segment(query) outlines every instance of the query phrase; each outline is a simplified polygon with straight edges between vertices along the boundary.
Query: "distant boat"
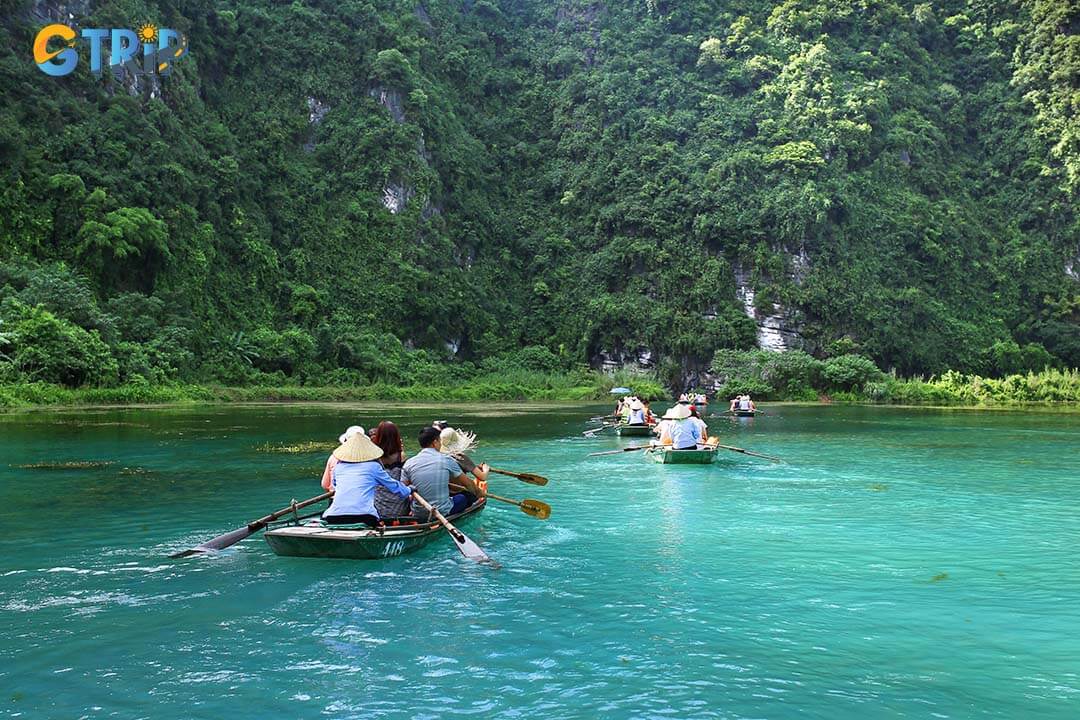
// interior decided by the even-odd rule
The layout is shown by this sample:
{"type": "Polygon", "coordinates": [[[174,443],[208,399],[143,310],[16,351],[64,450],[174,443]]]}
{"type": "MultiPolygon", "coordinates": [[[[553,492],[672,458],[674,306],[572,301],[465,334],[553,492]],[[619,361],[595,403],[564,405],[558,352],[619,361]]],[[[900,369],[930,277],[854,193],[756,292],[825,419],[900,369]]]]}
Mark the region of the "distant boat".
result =
{"type": "Polygon", "coordinates": [[[619,436],[628,437],[648,437],[652,435],[655,425],[643,424],[619,424],[615,426],[616,432],[619,436]]]}

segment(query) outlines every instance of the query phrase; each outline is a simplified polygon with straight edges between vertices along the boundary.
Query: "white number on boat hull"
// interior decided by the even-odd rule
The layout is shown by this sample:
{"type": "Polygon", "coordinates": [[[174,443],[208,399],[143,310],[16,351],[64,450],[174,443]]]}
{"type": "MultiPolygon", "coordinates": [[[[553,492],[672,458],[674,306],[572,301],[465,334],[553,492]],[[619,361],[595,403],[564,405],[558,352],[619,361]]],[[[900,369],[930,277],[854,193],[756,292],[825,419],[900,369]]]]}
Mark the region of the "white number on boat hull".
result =
{"type": "Polygon", "coordinates": [[[400,540],[387,543],[384,548],[383,553],[382,553],[384,557],[388,557],[400,555],[404,549],[405,545],[405,540],[400,540]]]}

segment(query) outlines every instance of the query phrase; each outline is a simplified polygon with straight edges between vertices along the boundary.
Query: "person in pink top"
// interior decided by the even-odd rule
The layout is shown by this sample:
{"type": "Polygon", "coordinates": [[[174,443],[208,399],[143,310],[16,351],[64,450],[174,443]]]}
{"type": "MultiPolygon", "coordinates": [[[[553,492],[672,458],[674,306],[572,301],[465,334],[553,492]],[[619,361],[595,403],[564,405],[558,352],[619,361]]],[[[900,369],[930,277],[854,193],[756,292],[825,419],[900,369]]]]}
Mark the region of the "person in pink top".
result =
{"type": "MultiPolygon", "coordinates": [[[[321,484],[322,488],[326,491],[330,491],[333,487],[332,480],[332,473],[335,465],[339,462],[338,458],[331,454],[327,461],[322,477],[321,484]]],[[[358,426],[350,426],[339,438],[339,444],[343,445],[355,435],[365,433],[364,427],[358,426]]]]}

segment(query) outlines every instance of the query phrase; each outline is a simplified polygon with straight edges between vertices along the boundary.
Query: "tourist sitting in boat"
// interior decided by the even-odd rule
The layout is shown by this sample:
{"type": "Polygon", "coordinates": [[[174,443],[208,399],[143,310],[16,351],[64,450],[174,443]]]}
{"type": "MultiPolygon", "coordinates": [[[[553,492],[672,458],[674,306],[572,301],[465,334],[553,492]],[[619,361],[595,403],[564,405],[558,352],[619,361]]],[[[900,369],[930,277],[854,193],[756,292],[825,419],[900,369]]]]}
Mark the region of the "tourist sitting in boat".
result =
{"type": "MultiPolygon", "coordinates": [[[[421,449],[419,453],[406,461],[402,469],[402,481],[411,486],[435,508],[445,515],[459,513],[471,504],[469,496],[464,493],[457,493],[451,496],[449,490],[450,483],[464,487],[468,487],[468,481],[457,461],[439,452],[440,446],[440,430],[430,426],[422,429],[419,434],[418,439],[421,449]]],[[[412,505],[412,516],[425,521],[430,521],[429,511],[415,500],[412,505]]]]}
{"type": "Polygon", "coordinates": [[[641,401],[644,407],[645,423],[649,425],[654,425],[657,423],[657,419],[653,413],[652,413],[649,401],[641,401]]]}
{"type": "Polygon", "coordinates": [[[751,399],[749,394],[744,394],[735,397],[731,402],[730,412],[741,411],[756,411],[756,406],[751,399]]]}
{"type": "Polygon", "coordinates": [[[462,486],[466,493],[473,496],[469,504],[477,498],[486,494],[489,469],[486,463],[477,465],[466,453],[476,448],[477,443],[475,434],[470,432],[449,427],[444,427],[440,432],[439,440],[440,446],[438,451],[456,460],[468,482],[462,486]],[[474,476],[475,482],[467,477],[470,473],[474,476]]]}
{"type": "MultiPolygon", "coordinates": [[[[379,461],[388,474],[396,480],[400,480],[402,468],[406,457],[400,432],[396,424],[390,421],[381,421],[371,436],[374,444],[384,451],[379,461]]],[[[374,505],[381,518],[405,516],[410,515],[410,503],[407,498],[403,498],[380,485],[375,492],[374,505]]]]}
{"type": "MultiPolygon", "coordinates": [[[[332,470],[339,461],[332,453],[326,463],[321,482],[322,488],[327,491],[332,490],[332,470]]],[[[343,434],[339,436],[339,445],[343,445],[351,438],[357,434],[364,434],[366,430],[361,426],[349,426],[343,434]]]]}
{"type": "Polygon", "coordinates": [[[695,423],[698,427],[702,438],[707,438],[708,436],[707,425],[701,417],[696,405],[690,405],[689,408],[691,414],[687,421],[695,423]]]}
{"type": "Polygon", "coordinates": [[[646,425],[646,417],[645,406],[640,400],[635,398],[629,405],[630,411],[627,421],[627,425],[646,425]]]}
{"type": "Polygon", "coordinates": [[[323,514],[323,520],[329,524],[365,524],[376,528],[382,523],[374,502],[376,488],[382,486],[403,498],[411,497],[412,489],[389,475],[378,460],[383,454],[383,450],[372,442],[363,432],[358,432],[332,452],[337,461],[331,472],[331,484],[335,492],[331,505],[323,514]]]}
{"type": "Polygon", "coordinates": [[[636,398],[633,396],[627,396],[623,402],[619,414],[619,421],[623,423],[629,423],[629,419],[631,414],[631,407],[636,398]]]}
{"type": "Polygon", "coordinates": [[[703,437],[699,425],[691,421],[691,412],[689,406],[685,404],[676,404],[665,413],[663,419],[668,422],[662,423],[663,427],[660,436],[660,445],[670,445],[674,450],[696,449],[703,437]]]}

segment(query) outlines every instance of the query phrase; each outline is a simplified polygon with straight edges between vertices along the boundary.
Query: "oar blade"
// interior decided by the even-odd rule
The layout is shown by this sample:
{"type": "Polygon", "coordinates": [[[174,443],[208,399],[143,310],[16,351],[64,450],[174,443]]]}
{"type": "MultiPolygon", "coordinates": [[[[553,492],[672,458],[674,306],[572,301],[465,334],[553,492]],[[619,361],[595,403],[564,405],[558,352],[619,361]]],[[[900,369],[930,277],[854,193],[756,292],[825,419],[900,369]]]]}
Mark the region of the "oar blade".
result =
{"type": "Polygon", "coordinates": [[[519,506],[524,513],[541,520],[545,520],[549,518],[551,514],[551,509],[550,505],[538,500],[526,498],[521,502],[519,506]]]}
{"type": "Polygon", "coordinates": [[[548,484],[549,480],[545,477],[529,473],[521,473],[516,476],[521,481],[539,486],[543,486],[548,484]]]}
{"type": "Polygon", "coordinates": [[[491,472],[516,478],[524,482],[541,486],[545,485],[550,481],[545,477],[530,473],[518,473],[495,468],[489,468],[490,473],[491,472]]]}
{"type": "Polygon", "coordinates": [[[171,558],[178,558],[187,557],[191,555],[216,551],[224,549],[241,541],[252,535],[253,531],[247,525],[245,527],[220,535],[195,547],[170,555],[171,558]]]}
{"type": "Polygon", "coordinates": [[[473,541],[463,533],[455,528],[455,531],[449,533],[458,549],[464,557],[477,562],[493,562],[489,556],[473,541]]]}

